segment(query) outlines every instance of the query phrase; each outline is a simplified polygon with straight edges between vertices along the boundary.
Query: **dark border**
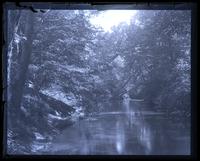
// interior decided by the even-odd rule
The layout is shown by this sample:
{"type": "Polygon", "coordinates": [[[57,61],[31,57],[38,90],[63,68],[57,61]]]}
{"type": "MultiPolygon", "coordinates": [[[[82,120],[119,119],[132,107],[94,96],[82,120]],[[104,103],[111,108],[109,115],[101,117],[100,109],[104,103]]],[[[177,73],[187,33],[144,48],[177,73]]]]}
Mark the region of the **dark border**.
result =
{"type": "Polygon", "coordinates": [[[128,1],[120,1],[122,2],[110,1],[110,2],[101,0],[103,1],[89,2],[80,2],[75,1],[63,2],[30,2],[32,3],[26,2],[18,3],[8,2],[4,3],[2,9],[2,25],[4,29],[2,32],[2,46],[3,44],[2,57],[3,67],[2,80],[3,84],[1,89],[5,91],[3,93],[1,113],[2,119],[4,123],[1,129],[1,133],[4,135],[1,138],[3,142],[1,152],[2,158],[7,159],[39,159],[37,158],[46,159],[81,159],[79,158],[88,159],[163,159],[161,160],[170,159],[193,159],[197,160],[197,125],[196,127],[197,121],[197,62],[197,4],[193,2],[168,2],[162,3],[154,2],[150,3],[149,1],[145,2],[139,1],[132,2],[128,1]],[[37,12],[37,9],[86,9],[90,10],[95,9],[99,10],[116,9],[124,9],[150,10],[191,10],[192,21],[191,24],[191,38],[192,42],[191,47],[191,105],[191,155],[146,155],[148,156],[142,155],[106,155],[59,155],[7,155],[6,152],[6,144],[7,137],[6,132],[6,117],[2,117],[7,115],[6,110],[6,96],[7,94],[5,89],[7,80],[6,74],[7,72],[7,57],[6,53],[7,53],[6,43],[7,35],[5,34],[7,30],[7,26],[6,19],[8,9],[29,9],[33,11],[33,12],[37,12]]]}
{"type": "Polygon", "coordinates": [[[197,52],[197,19],[198,16],[197,11],[197,6],[193,6],[191,16],[192,16],[191,19],[191,56],[191,155],[195,158],[197,158],[197,113],[198,115],[197,108],[197,57],[198,59],[197,52]]]}

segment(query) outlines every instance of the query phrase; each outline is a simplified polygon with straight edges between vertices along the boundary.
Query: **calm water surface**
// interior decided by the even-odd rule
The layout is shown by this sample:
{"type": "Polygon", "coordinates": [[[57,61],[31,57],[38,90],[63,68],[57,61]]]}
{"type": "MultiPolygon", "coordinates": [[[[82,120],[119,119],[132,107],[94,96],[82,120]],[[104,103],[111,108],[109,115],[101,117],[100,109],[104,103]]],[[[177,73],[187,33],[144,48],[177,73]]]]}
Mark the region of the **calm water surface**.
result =
{"type": "Polygon", "coordinates": [[[180,122],[179,121],[173,122],[162,113],[147,111],[148,108],[141,107],[142,102],[129,101],[125,100],[120,110],[102,112],[84,120],[81,120],[72,126],[67,128],[59,135],[53,141],[49,153],[53,154],[70,155],[190,155],[190,129],[180,122]]]}

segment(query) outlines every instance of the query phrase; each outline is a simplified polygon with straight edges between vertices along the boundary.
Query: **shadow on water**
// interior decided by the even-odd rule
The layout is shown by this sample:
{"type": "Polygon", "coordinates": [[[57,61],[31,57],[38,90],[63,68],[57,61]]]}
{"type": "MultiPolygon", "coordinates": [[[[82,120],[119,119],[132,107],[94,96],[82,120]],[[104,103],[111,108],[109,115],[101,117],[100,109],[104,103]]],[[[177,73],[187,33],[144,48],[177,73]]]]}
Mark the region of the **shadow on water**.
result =
{"type": "Polygon", "coordinates": [[[72,126],[63,131],[63,133],[57,136],[57,138],[52,142],[51,147],[51,154],[60,154],[64,155],[71,154],[76,154],[84,155],[82,154],[99,155],[168,155],[190,155],[190,130],[183,126],[178,123],[170,123],[164,114],[145,110],[144,106],[142,106],[142,102],[132,101],[128,98],[125,98],[121,104],[121,110],[116,111],[102,112],[92,117],[78,122],[72,126]]]}

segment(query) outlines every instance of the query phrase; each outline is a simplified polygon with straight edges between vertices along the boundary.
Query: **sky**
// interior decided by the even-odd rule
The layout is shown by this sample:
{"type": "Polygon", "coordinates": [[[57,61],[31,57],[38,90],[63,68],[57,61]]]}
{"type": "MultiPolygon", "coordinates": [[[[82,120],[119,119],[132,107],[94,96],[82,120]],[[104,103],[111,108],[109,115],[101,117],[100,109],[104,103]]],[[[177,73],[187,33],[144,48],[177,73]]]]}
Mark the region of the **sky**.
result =
{"type": "Polygon", "coordinates": [[[126,22],[128,24],[130,23],[130,19],[136,14],[136,11],[134,10],[110,10],[106,11],[100,11],[103,13],[101,13],[96,17],[91,18],[91,20],[90,20],[93,25],[102,27],[106,32],[111,32],[111,28],[118,25],[122,22],[126,22]]]}

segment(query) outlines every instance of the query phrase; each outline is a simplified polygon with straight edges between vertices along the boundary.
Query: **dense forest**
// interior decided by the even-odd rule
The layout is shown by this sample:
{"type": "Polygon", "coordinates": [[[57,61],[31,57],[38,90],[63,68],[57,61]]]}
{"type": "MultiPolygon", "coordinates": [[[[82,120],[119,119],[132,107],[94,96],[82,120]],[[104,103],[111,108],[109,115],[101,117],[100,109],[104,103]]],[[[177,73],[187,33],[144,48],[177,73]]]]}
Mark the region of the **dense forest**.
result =
{"type": "Polygon", "coordinates": [[[131,20],[129,24],[123,22],[116,26],[113,26],[111,32],[106,32],[100,27],[93,25],[90,21],[91,17],[95,17],[105,11],[87,10],[49,10],[41,12],[39,9],[37,13],[28,10],[8,10],[7,19],[7,80],[8,84],[7,93],[7,152],[11,154],[29,154],[47,149],[51,141],[65,129],[88,118],[92,118],[95,114],[108,111],[120,110],[120,105],[126,97],[143,103],[149,111],[160,112],[164,113],[168,119],[173,119],[185,125],[190,123],[190,111],[191,107],[190,98],[191,92],[190,75],[191,65],[190,61],[191,37],[191,15],[190,11],[184,10],[139,10],[131,20]],[[44,147],[42,143],[46,143],[44,147]]]}

